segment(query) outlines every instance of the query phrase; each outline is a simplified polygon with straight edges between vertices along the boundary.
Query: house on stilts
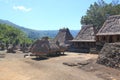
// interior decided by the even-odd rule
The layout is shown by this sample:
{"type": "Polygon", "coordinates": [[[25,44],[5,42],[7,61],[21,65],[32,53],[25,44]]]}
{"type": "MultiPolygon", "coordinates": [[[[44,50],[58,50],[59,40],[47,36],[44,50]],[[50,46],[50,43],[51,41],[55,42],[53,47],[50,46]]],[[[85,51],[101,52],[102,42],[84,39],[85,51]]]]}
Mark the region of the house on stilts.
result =
{"type": "Polygon", "coordinates": [[[62,50],[63,48],[63,50],[66,49],[67,50],[69,48],[70,44],[70,40],[74,39],[73,38],[73,37],[68,28],[62,28],[64,29],[60,29],[58,33],[54,39],[55,42],[58,43],[62,50]]]}
{"type": "Polygon", "coordinates": [[[73,38],[73,37],[70,32],[68,28],[63,28],[65,29],[60,29],[58,33],[54,39],[52,40],[48,39],[48,37],[44,37],[41,39],[36,40],[31,46],[30,50],[33,56],[34,55],[40,57],[40,56],[45,55],[61,54],[61,51],[64,55],[64,53],[68,48],[70,44],[69,40],[72,40],[73,38]]]}
{"type": "Polygon", "coordinates": [[[72,40],[71,41],[72,45],[70,46],[72,47],[71,51],[78,52],[86,52],[84,53],[89,52],[90,52],[90,49],[95,48],[96,44],[95,35],[95,30],[93,26],[94,25],[83,25],[80,31],[76,37],[72,40]]]}
{"type": "Polygon", "coordinates": [[[40,56],[54,54],[55,53],[56,55],[59,51],[60,54],[60,49],[58,45],[53,41],[52,40],[48,40],[48,37],[44,37],[41,39],[39,39],[35,41],[32,45],[30,49],[31,53],[35,56],[39,56],[38,57],[40,56]]]}
{"type": "Polygon", "coordinates": [[[111,43],[120,42],[120,15],[115,15],[108,17],[108,18],[104,23],[102,27],[98,32],[96,35],[96,39],[97,43],[96,43],[100,48],[101,46],[100,50],[102,48],[105,43],[111,43]]]}

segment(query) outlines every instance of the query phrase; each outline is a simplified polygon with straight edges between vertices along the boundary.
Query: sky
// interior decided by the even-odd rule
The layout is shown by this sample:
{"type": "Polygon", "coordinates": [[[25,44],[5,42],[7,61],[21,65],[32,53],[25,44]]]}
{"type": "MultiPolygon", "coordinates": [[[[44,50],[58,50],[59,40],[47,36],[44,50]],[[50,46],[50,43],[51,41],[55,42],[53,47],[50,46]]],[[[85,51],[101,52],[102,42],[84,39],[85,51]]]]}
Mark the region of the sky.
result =
{"type": "MultiPolygon", "coordinates": [[[[28,28],[36,30],[57,30],[61,28],[69,28],[71,30],[79,30],[81,26],[80,21],[81,17],[85,15],[88,8],[89,8],[90,4],[94,4],[92,3],[99,1],[97,0],[0,0],[0,19],[7,20],[8,20],[18,25],[28,28]]],[[[104,0],[107,2],[111,2],[111,0],[104,0]]]]}

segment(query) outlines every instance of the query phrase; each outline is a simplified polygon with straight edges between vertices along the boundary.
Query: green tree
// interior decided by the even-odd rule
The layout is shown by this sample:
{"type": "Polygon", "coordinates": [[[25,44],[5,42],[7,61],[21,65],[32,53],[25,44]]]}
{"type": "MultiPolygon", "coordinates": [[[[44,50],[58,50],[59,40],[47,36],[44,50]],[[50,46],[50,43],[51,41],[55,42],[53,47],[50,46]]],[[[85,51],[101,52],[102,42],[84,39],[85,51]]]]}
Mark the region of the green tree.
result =
{"type": "Polygon", "coordinates": [[[120,7],[119,0],[115,0],[108,4],[109,3],[107,3],[103,0],[99,0],[99,1],[94,3],[93,5],[92,3],[86,13],[86,15],[82,16],[81,20],[81,24],[93,24],[95,28],[100,29],[107,18],[112,15],[119,15],[120,13],[120,7]]]}
{"type": "Polygon", "coordinates": [[[27,39],[27,35],[25,33],[18,29],[8,25],[4,24],[0,24],[0,41],[5,42],[3,43],[10,44],[8,43],[16,45],[24,43],[29,44],[33,43],[31,42],[33,41],[28,38],[27,39]]]}

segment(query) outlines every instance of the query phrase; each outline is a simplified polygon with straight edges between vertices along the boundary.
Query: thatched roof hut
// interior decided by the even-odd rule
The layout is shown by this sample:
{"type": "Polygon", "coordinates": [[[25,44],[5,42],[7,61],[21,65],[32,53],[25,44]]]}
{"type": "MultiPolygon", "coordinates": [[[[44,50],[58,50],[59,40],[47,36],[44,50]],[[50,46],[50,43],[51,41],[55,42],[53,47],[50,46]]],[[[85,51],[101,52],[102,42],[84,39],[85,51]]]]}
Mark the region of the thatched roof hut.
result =
{"type": "Polygon", "coordinates": [[[95,31],[93,25],[83,25],[80,31],[76,37],[71,41],[72,43],[72,45],[75,50],[75,51],[80,52],[89,52],[91,47],[95,47],[95,41],[96,43],[95,36],[95,31]]]}
{"type": "Polygon", "coordinates": [[[58,46],[55,41],[51,40],[49,40],[50,52],[50,53],[59,52],[60,50],[59,44],[58,46]]]}
{"type": "Polygon", "coordinates": [[[76,37],[71,41],[73,42],[95,42],[95,32],[93,26],[94,25],[83,25],[80,31],[76,37]]]}
{"type": "Polygon", "coordinates": [[[96,40],[100,42],[106,42],[110,43],[115,42],[120,42],[120,15],[116,15],[112,16],[108,17],[108,18],[105,22],[102,27],[96,35],[96,40]]]}
{"type": "Polygon", "coordinates": [[[120,36],[120,15],[116,15],[112,16],[108,17],[108,18],[105,22],[102,27],[97,34],[98,35],[118,35],[119,34],[120,36]]]}
{"type": "Polygon", "coordinates": [[[69,39],[70,40],[74,39],[73,38],[73,37],[68,28],[63,28],[65,29],[60,29],[54,40],[55,42],[59,42],[59,46],[66,46],[66,47],[70,45],[69,39]]]}
{"type": "Polygon", "coordinates": [[[48,38],[49,37],[44,37],[40,40],[35,41],[31,47],[31,52],[35,55],[44,55],[45,53],[45,55],[50,53],[54,53],[60,50],[59,49],[59,48],[57,44],[53,41],[49,41],[48,38]]]}

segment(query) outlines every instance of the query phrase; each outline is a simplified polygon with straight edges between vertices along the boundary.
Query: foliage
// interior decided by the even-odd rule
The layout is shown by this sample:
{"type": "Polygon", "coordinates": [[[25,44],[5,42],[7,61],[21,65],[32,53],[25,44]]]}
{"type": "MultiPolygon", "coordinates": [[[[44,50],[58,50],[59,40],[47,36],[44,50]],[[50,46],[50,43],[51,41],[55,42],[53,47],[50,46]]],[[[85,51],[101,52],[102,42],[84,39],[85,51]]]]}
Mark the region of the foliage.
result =
{"type": "Polygon", "coordinates": [[[92,3],[86,13],[86,15],[82,16],[81,20],[81,24],[84,24],[82,25],[87,24],[93,24],[94,27],[98,29],[100,29],[103,24],[108,17],[112,15],[119,15],[120,13],[120,7],[119,0],[114,0],[110,3],[109,4],[107,3],[103,0],[99,0],[99,1],[94,3],[93,5],[92,3]]]}
{"type": "MultiPolygon", "coordinates": [[[[53,38],[57,35],[58,31],[59,30],[34,30],[26,28],[23,27],[15,24],[7,20],[4,20],[0,19],[0,24],[6,24],[14,27],[18,29],[19,29],[27,34],[28,38],[33,39],[31,40],[35,40],[41,38],[45,36],[47,36],[51,38],[53,38]]],[[[70,31],[71,33],[74,37],[78,34],[79,30],[72,30],[70,31]]]]}
{"type": "Polygon", "coordinates": [[[4,24],[0,24],[0,41],[4,42],[5,43],[9,43],[14,44],[18,45],[16,44],[28,43],[29,44],[33,42],[28,38],[27,37],[25,33],[24,33],[20,30],[11,26],[4,24]]]}

